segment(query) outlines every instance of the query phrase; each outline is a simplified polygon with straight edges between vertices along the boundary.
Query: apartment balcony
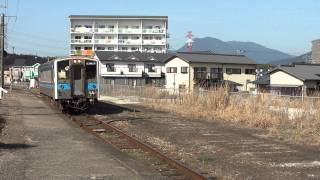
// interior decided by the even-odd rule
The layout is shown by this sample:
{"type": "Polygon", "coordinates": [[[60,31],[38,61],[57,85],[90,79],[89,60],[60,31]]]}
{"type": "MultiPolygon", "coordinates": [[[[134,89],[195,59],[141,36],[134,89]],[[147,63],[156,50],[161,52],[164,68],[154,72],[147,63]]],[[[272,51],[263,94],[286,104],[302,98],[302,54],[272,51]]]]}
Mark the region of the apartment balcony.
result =
{"type": "Polygon", "coordinates": [[[144,34],[164,34],[165,33],[165,29],[143,29],[142,32],[144,34]]]}
{"type": "Polygon", "coordinates": [[[73,33],[93,33],[94,31],[94,29],[92,28],[78,27],[80,28],[70,28],[70,32],[73,33]]]}
{"type": "Polygon", "coordinates": [[[119,39],[118,41],[119,45],[141,45],[142,41],[141,40],[137,40],[123,39],[119,39]]]}
{"type": "Polygon", "coordinates": [[[141,29],[131,29],[119,28],[118,33],[121,34],[141,34],[141,29]]]}
{"type": "Polygon", "coordinates": [[[93,42],[93,40],[91,39],[71,39],[71,44],[92,44],[93,42]]]}
{"type": "Polygon", "coordinates": [[[142,43],[144,45],[164,45],[167,43],[165,41],[161,40],[143,40],[142,43]]]}
{"type": "Polygon", "coordinates": [[[71,50],[70,53],[70,55],[74,55],[81,56],[79,55],[89,56],[93,54],[93,51],[91,50],[71,50]]]}
{"type": "Polygon", "coordinates": [[[94,42],[96,44],[117,44],[117,40],[113,39],[95,39],[94,42]]]}
{"type": "Polygon", "coordinates": [[[94,31],[96,34],[116,34],[117,32],[115,28],[95,28],[94,31]]]}

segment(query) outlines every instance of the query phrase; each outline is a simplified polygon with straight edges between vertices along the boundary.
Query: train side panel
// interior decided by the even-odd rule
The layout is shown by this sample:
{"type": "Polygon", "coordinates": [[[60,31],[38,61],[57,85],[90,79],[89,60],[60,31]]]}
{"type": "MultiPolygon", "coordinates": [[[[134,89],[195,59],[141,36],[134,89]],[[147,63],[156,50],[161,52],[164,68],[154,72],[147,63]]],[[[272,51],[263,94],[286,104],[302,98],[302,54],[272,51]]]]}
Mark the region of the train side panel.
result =
{"type": "Polygon", "coordinates": [[[50,62],[44,64],[39,67],[39,85],[40,93],[48,96],[52,98],[54,98],[55,93],[54,91],[55,87],[54,78],[54,63],[50,62]]]}

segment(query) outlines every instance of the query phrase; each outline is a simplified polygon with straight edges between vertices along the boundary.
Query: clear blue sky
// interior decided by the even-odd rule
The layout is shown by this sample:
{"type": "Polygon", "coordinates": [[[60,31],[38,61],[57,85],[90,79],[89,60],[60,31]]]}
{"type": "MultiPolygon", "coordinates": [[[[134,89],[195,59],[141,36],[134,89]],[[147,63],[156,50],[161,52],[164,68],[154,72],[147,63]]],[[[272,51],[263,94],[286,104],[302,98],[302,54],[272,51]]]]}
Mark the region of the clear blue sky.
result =
{"type": "MultiPolygon", "coordinates": [[[[295,55],[298,55],[311,50],[311,40],[320,38],[320,0],[248,0],[186,0],[182,1],[166,0],[153,1],[149,0],[40,0],[9,0],[9,5],[7,11],[7,15],[18,15],[16,23],[14,18],[6,19],[8,21],[8,51],[12,53],[12,46],[15,46],[15,51],[19,53],[25,53],[43,55],[68,55],[69,27],[68,15],[73,14],[120,15],[165,15],[169,16],[169,32],[171,36],[169,42],[173,50],[182,46],[185,42],[185,36],[187,31],[192,30],[196,37],[214,37],[226,41],[234,40],[241,41],[250,41],[258,43],[271,48],[276,49],[295,55]]],[[[6,0],[0,0],[1,4],[6,0]]]]}

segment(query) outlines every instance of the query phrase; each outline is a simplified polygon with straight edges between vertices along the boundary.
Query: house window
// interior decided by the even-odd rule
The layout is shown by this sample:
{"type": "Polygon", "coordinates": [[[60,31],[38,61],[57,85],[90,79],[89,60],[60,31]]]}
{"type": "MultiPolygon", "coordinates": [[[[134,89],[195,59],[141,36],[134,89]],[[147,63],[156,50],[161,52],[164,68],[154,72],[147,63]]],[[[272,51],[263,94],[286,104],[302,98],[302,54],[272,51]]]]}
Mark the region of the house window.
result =
{"type": "Polygon", "coordinates": [[[226,68],[226,73],[229,74],[241,74],[241,69],[239,68],[226,68]]]}
{"type": "Polygon", "coordinates": [[[128,47],[122,47],[121,50],[126,51],[128,50],[128,47]]]}
{"type": "Polygon", "coordinates": [[[206,67],[194,67],[194,78],[197,79],[205,79],[206,77],[207,72],[206,71],[206,67]]]}
{"type": "Polygon", "coordinates": [[[98,25],[98,28],[106,28],[106,26],[104,25],[98,25]]]}
{"type": "Polygon", "coordinates": [[[137,64],[128,64],[129,72],[137,72],[136,65],[137,64]]]}
{"type": "Polygon", "coordinates": [[[223,79],[223,75],[222,68],[211,68],[210,71],[210,78],[213,79],[218,79],[222,80],[223,79]]]}
{"type": "Polygon", "coordinates": [[[153,64],[147,64],[148,73],[149,72],[155,72],[155,65],[153,64]]]}
{"type": "Polygon", "coordinates": [[[167,73],[177,73],[177,67],[167,67],[166,70],[167,73]]]}
{"type": "Polygon", "coordinates": [[[97,47],[96,50],[105,50],[105,47],[97,47]]]}
{"type": "Polygon", "coordinates": [[[106,64],[107,72],[115,72],[115,68],[113,63],[108,63],[106,64]]]}
{"type": "Polygon", "coordinates": [[[255,69],[245,69],[245,74],[250,74],[255,75],[256,73],[255,69]]]}
{"type": "Polygon", "coordinates": [[[181,73],[184,74],[188,73],[188,67],[181,67],[181,73]]]}

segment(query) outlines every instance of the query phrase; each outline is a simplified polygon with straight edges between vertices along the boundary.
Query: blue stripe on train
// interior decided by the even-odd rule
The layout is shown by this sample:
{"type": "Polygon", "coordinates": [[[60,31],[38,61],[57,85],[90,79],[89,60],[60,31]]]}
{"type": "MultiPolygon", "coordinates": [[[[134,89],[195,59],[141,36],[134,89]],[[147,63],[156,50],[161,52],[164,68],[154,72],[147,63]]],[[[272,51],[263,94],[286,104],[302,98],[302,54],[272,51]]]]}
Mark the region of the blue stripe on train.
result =
{"type": "Polygon", "coordinates": [[[57,85],[57,89],[60,90],[71,90],[71,88],[70,83],[58,83],[57,85]]]}
{"type": "Polygon", "coordinates": [[[95,82],[89,82],[87,85],[87,89],[90,90],[98,89],[97,88],[97,83],[95,82]]]}

